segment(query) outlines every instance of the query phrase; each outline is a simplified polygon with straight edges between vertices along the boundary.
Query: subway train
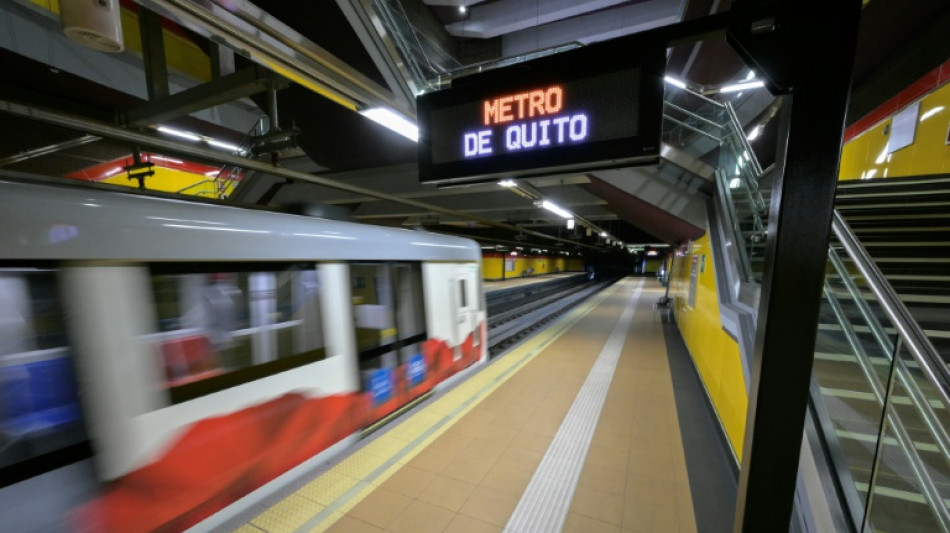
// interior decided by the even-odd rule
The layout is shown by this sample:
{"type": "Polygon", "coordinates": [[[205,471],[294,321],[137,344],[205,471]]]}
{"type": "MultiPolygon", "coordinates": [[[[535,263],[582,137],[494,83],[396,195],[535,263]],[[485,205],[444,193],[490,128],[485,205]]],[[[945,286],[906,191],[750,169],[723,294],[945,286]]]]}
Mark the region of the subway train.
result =
{"type": "Polygon", "coordinates": [[[473,241],[431,233],[90,189],[0,181],[0,466],[0,476],[24,464],[42,464],[62,449],[90,444],[98,493],[67,513],[66,528],[88,531],[176,531],[188,528],[331,447],[341,445],[469,365],[486,359],[486,309],[481,287],[479,247],[473,241]]]}

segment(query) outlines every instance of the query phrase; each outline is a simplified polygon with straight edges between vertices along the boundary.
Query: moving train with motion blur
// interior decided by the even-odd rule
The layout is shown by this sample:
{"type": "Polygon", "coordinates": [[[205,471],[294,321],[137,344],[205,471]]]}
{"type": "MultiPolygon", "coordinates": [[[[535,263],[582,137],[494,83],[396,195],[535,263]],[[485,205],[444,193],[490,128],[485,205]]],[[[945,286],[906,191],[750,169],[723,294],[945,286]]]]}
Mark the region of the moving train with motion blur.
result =
{"type": "Polygon", "coordinates": [[[330,448],[342,445],[469,365],[486,360],[486,308],[481,286],[479,247],[473,241],[430,233],[89,189],[0,181],[0,480],[8,473],[55,463],[55,454],[87,444],[93,451],[98,493],[67,513],[68,528],[90,531],[184,530],[330,448]]]}

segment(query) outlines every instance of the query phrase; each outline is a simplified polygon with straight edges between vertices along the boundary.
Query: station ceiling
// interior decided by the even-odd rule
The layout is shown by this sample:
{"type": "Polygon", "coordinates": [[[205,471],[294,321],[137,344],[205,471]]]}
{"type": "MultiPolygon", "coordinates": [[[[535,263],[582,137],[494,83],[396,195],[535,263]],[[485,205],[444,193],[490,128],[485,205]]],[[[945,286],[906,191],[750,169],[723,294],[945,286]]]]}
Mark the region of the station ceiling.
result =
{"type": "MultiPolygon", "coordinates": [[[[731,0],[349,0],[306,2],[215,0],[203,3],[223,9],[235,5],[257,9],[263,24],[291,30],[329,55],[369,86],[391,91],[398,103],[400,92],[419,90],[402,70],[389,69],[354,18],[353,12],[396,14],[412,29],[402,35],[429,79],[451,75],[459,69],[552,48],[584,45],[729,10],[731,0]]],[[[286,83],[277,93],[280,126],[299,130],[298,147],[280,152],[281,166],[442,208],[438,212],[318,185],[289,183],[281,177],[247,173],[257,184],[243,191],[241,202],[275,207],[304,201],[332,205],[336,211],[368,223],[413,226],[474,236],[486,244],[546,246],[575,249],[577,244],[600,245],[596,237],[566,230],[561,219],[535,206],[532,201],[492,183],[454,189],[438,189],[417,184],[417,144],[298,83],[286,83]],[[543,239],[539,232],[562,240],[543,239]]],[[[0,39],[0,99],[63,112],[107,123],[147,103],[142,54],[127,53],[111,56],[83,53],[80,68],[59,56],[64,48],[57,16],[33,0],[0,0],[4,22],[11,29],[24,20],[38,28],[26,36],[13,31],[0,39]]],[[[870,0],[863,9],[849,119],[851,123],[950,57],[950,5],[944,0],[870,0]]],[[[673,243],[690,235],[680,219],[655,217],[634,198],[626,199],[594,175],[581,173],[528,179],[527,187],[587,219],[627,244],[673,243]]],[[[130,154],[130,144],[103,139],[74,146],[57,146],[77,139],[83,133],[4,115],[5,128],[0,128],[0,170],[58,177],[130,154]]],[[[749,70],[722,38],[669,50],[667,74],[698,87],[715,87],[746,78],[749,70]]],[[[231,143],[241,143],[253,123],[268,110],[267,92],[256,92],[206,111],[168,120],[167,125],[231,143]]],[[[215,53],[215,39],[167,6],[188,5],[189,0],[123,0],[123,7],[134,12],[144,5],[168,17],[164,27],[211,56],[215,53]]],[[[767,116],[770,99],[751,92],[732,101],[748,124],[767,116]]],[[[774,119],[754,146],[765,167],[774,159],[774,119]]],[[[201,82],[175,71],[172,80],[182,89],[201,82]]],[[[252,66],[240,53],[234,61],[237,71],[252,66]]]]}

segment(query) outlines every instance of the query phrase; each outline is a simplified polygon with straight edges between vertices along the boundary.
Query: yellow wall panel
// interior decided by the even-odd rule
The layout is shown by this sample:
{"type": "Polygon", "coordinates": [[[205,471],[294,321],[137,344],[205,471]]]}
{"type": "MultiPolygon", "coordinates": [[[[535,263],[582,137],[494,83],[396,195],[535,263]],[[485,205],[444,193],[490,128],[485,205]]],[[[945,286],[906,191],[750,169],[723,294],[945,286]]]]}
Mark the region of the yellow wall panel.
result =
{"type": "MultiPolygon", "coordinates": [[[[210,60],[203,50],[193,42],[173,32],[163,29],[163,42],[165,47],[166,61],[169,67],[193,78],[198,81],[210,81],[210,60]]],[[[137,14],[122,7],[120,14],[125,49],[141,54],[142,48],[137,14]]],[[[36,4],[56,14],[60,13],[59,0],[30,0],[36,4]]]]}
{"type": "Polygon", "coordinates": [[[503,278],[504,258],[500,256],[482,256],[482,267],[483,279],[488,280],[497,280],[503,278]]]}
{"type": "Polygon", "coordinates": [[[583,272],[585,269],[585,263],[583,259],[577,258],[573,258],[567,260],[567,267],[568,271],[577,272],[583,272]]]}
{"type": "MultiPolygon", "coordinates": [[[[145,179],[145,185],[148,190],[176,193],[186,189],[185,194],[213,198],[217,198],[216,187],[213,181],[206,176],[163,167],[157,166],[153,167],[155,174],[145,179]]],[[[101,183],[137,188],[139,183],[135,180],[129,180],[126,174],[121,173],[104,180],[101,183]]]]}
{"type": "Polygon", "coordinates": [[[919,99],[919,107],[913,144],[891,153],[887,153],[892,117],[886,119],[847,142],[842,148],[842,161],[838,179],[844,180],[866,178],[897,177],[950,173],[950,147],[946,143],[950,124],[950,84],[946,84],[919,99]]]}
{"type": "Polygon", "coordinates": [[[673,263],[670,290],[673,298],[678,327],[717,413],[736,456],[741,457],[748,400],[738,343],[722,329],[711,246],[707,235],[690,244],[688,254],[675,256],[673,263]],[[691,277],[694,261],[696,272],[695,302],[691,306],[689,300],[691,277]]]}

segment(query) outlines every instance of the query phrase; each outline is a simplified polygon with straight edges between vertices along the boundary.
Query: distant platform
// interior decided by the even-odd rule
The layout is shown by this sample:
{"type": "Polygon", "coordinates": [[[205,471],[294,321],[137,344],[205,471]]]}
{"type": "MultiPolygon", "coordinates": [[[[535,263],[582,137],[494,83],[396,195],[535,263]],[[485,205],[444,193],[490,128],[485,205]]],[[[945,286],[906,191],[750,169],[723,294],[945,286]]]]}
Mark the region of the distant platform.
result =
{"type": "Polygon", "coordinates": [[[482,281],[482,287],[483,292],[487,293],[515,287],[543,283],[583,274],[583,272],[563,272],[555,274],[546,274],[524,277],[515,277],[501,281],[482,281]]]}

